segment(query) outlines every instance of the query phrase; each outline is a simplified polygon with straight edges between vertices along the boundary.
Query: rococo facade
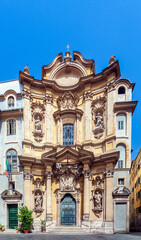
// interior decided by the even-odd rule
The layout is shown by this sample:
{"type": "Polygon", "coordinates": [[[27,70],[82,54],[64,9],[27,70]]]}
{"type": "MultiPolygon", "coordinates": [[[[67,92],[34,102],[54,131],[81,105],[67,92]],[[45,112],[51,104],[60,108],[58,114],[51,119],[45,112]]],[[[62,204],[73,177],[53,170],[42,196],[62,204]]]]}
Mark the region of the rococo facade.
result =
{"type": "MultiPolygon", "coordinates": [[[[40,220],[45,218],[47,230],[62,226],[74,226],[86,229],[87,231],[96,232],[111,233],[121,231],[129,231],[129,172],[131,161],[131,125],[132,115],[136,106],[137,102],[132,100],[133,83],[126,79],[120,79],[120,70],[118,62],[113,55],[110,59],[109,64],[100,74],[95,74],[95,65],[93,60],[86,60],[79,52],[73,51],[73,58],[68,50],[63,58],[62,54],[58,54],[51,64],[43,66],[42,71],[42,80],[37,80],[30,76],[28,66],[19,75],[19,79],[18,83],[21,89],[21,97],[22,105],[21,110],[12,110],[16,112],[13,118],[11,109],[10,121],[17,116],[22,127],[18,126],[20,128],[22,140],[19,153],[17,151],[17,173],[15,170],[11,173],[14,180],[15,184],[10,193],[8,189],[1,190],[1,197],[0,204],[4,204],[7,209],[10,204],[19,206],[23,204],[33,211],[34,221],[34,230],[40,229],[40,220]],[[18,184],[16,178],[18,175],[23,177],[23,188],[15,189],[18,184]]],[[[5,225],[9,228],[8,210],[5,210],[5,225]]],[[[14,91],[9,89],[9,93],[19,97],[14,91]]],[[[3,161],[0,165],[5,166],[6,157],[3,157],[3,161]]],[[[10,149],[14,150],[15,147],[12,142],[10,149]]],[[[1,170],[1,177],[6,178],[1,170]]],[[[9,125],[3,122],[5,128],[9,125]]],[[[10,131],[13,131],[13,125],[11,125],[10,131]]],[[[3,98],[6,102],[5,92],[3,98]]],[[[5,149],[3,156],[7,153],[5,149]]],[[[4,121],[9,121],[8,117],[4,121]]],[[[11,165],[15,162],[11,160],[11,165]]],[[[0,116],[1,121],[2,110],[0,116]]]]}

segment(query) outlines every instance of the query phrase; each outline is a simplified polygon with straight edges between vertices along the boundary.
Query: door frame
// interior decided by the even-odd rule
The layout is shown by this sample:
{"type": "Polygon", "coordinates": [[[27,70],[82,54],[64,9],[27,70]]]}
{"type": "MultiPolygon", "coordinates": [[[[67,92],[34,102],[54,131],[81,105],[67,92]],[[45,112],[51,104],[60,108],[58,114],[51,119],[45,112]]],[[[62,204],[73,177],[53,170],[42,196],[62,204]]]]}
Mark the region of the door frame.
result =
{"type": "Polygon", "coordinates": [[[71,191],[73,192],[69,191],[61,192],[60,189],[57,189],[57,191],[55,191],[56,195],[56,212],[57,210],[56,215],[56,225],[58,226],[62,226],[61,223],[61,210],[60,212],[61,206],[61,201],[64,197],[66,194],[70,194],[74,199],[76,203],[76,225],[74,226],[80,226],[80,218],[81,220],[80,211],[80,193],[81,193],[80,189],[75,190],[77,191],[71,191]]]}
{"type": "MultiPolygon", "coordinates": [[[[9,216],[8,209],[8,205],[16,204],[18,207],[18,214],[19,212],[19,208],[21,205],[21,201],[6,201],[4,202],[5,208],[5,228],[8,229],[9,229],[9,216]]],[[[18,224],[19,226],[19,222],[18,220],[18,224]]]]}
{"type": "Polygon", "coordinates": [[[127,200],[128,199],[124,199],[120,198],[122,199],[114,199],[114,204],[113,208],[114,206],[114,212],[113,210],[114,216],[114,232],[129,232],[129,199],[127,200]],[[126,230],[120,231],[121,230],[116,230],[116,205],[117,203],[124,204],[126,204],[126,221],[127,219],[126,224],[126,230]]]}

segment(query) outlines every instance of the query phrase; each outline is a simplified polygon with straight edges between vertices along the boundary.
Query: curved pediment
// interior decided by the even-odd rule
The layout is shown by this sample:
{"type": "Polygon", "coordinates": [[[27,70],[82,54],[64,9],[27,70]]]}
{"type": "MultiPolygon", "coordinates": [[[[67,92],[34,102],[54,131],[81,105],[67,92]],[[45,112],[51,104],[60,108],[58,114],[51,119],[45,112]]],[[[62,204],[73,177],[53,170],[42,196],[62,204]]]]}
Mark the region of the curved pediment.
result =
{"type": "Polygon", "coordinates": [[[49,80],[53,80],[60,86],[66,87],[74,85],[78,83],[80,78],[88,75],[86,69],[82,66],[79,64],[75,62],[72,61],[68,63],[64,62],[58,66],[54,69],[52,71],[49,76],[49,80]]]}

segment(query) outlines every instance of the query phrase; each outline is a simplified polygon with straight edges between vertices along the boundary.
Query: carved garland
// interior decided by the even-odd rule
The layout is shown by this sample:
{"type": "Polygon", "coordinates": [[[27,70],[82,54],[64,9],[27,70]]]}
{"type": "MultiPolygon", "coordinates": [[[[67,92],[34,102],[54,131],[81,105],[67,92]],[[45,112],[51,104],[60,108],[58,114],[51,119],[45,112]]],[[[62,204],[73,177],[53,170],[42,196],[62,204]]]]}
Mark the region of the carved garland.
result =
{"type": "Polygon", "coordinates": [[[104,97],[99,96],[101,97],[98,97],[94,100],[93,101],[91,105],[92,109],[92,117],[94,120],[94,127],[93,132],[96,139],[100,139],[103,135],[104,129],[105,128],[104,125],[104,115],[106,99],[104,95],[104,97]]]}

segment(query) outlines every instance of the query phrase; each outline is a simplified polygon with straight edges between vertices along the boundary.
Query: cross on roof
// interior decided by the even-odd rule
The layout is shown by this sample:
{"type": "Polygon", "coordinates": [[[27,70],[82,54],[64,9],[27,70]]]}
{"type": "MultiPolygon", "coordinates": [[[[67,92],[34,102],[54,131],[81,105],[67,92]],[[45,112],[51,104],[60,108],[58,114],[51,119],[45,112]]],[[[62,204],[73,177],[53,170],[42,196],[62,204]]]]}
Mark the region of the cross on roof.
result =
{"type": "Polygon", "coordinates": [[[70,45],[68,43],[66,47],[67,49],[67,51],[69,51],[70,45]]]}

